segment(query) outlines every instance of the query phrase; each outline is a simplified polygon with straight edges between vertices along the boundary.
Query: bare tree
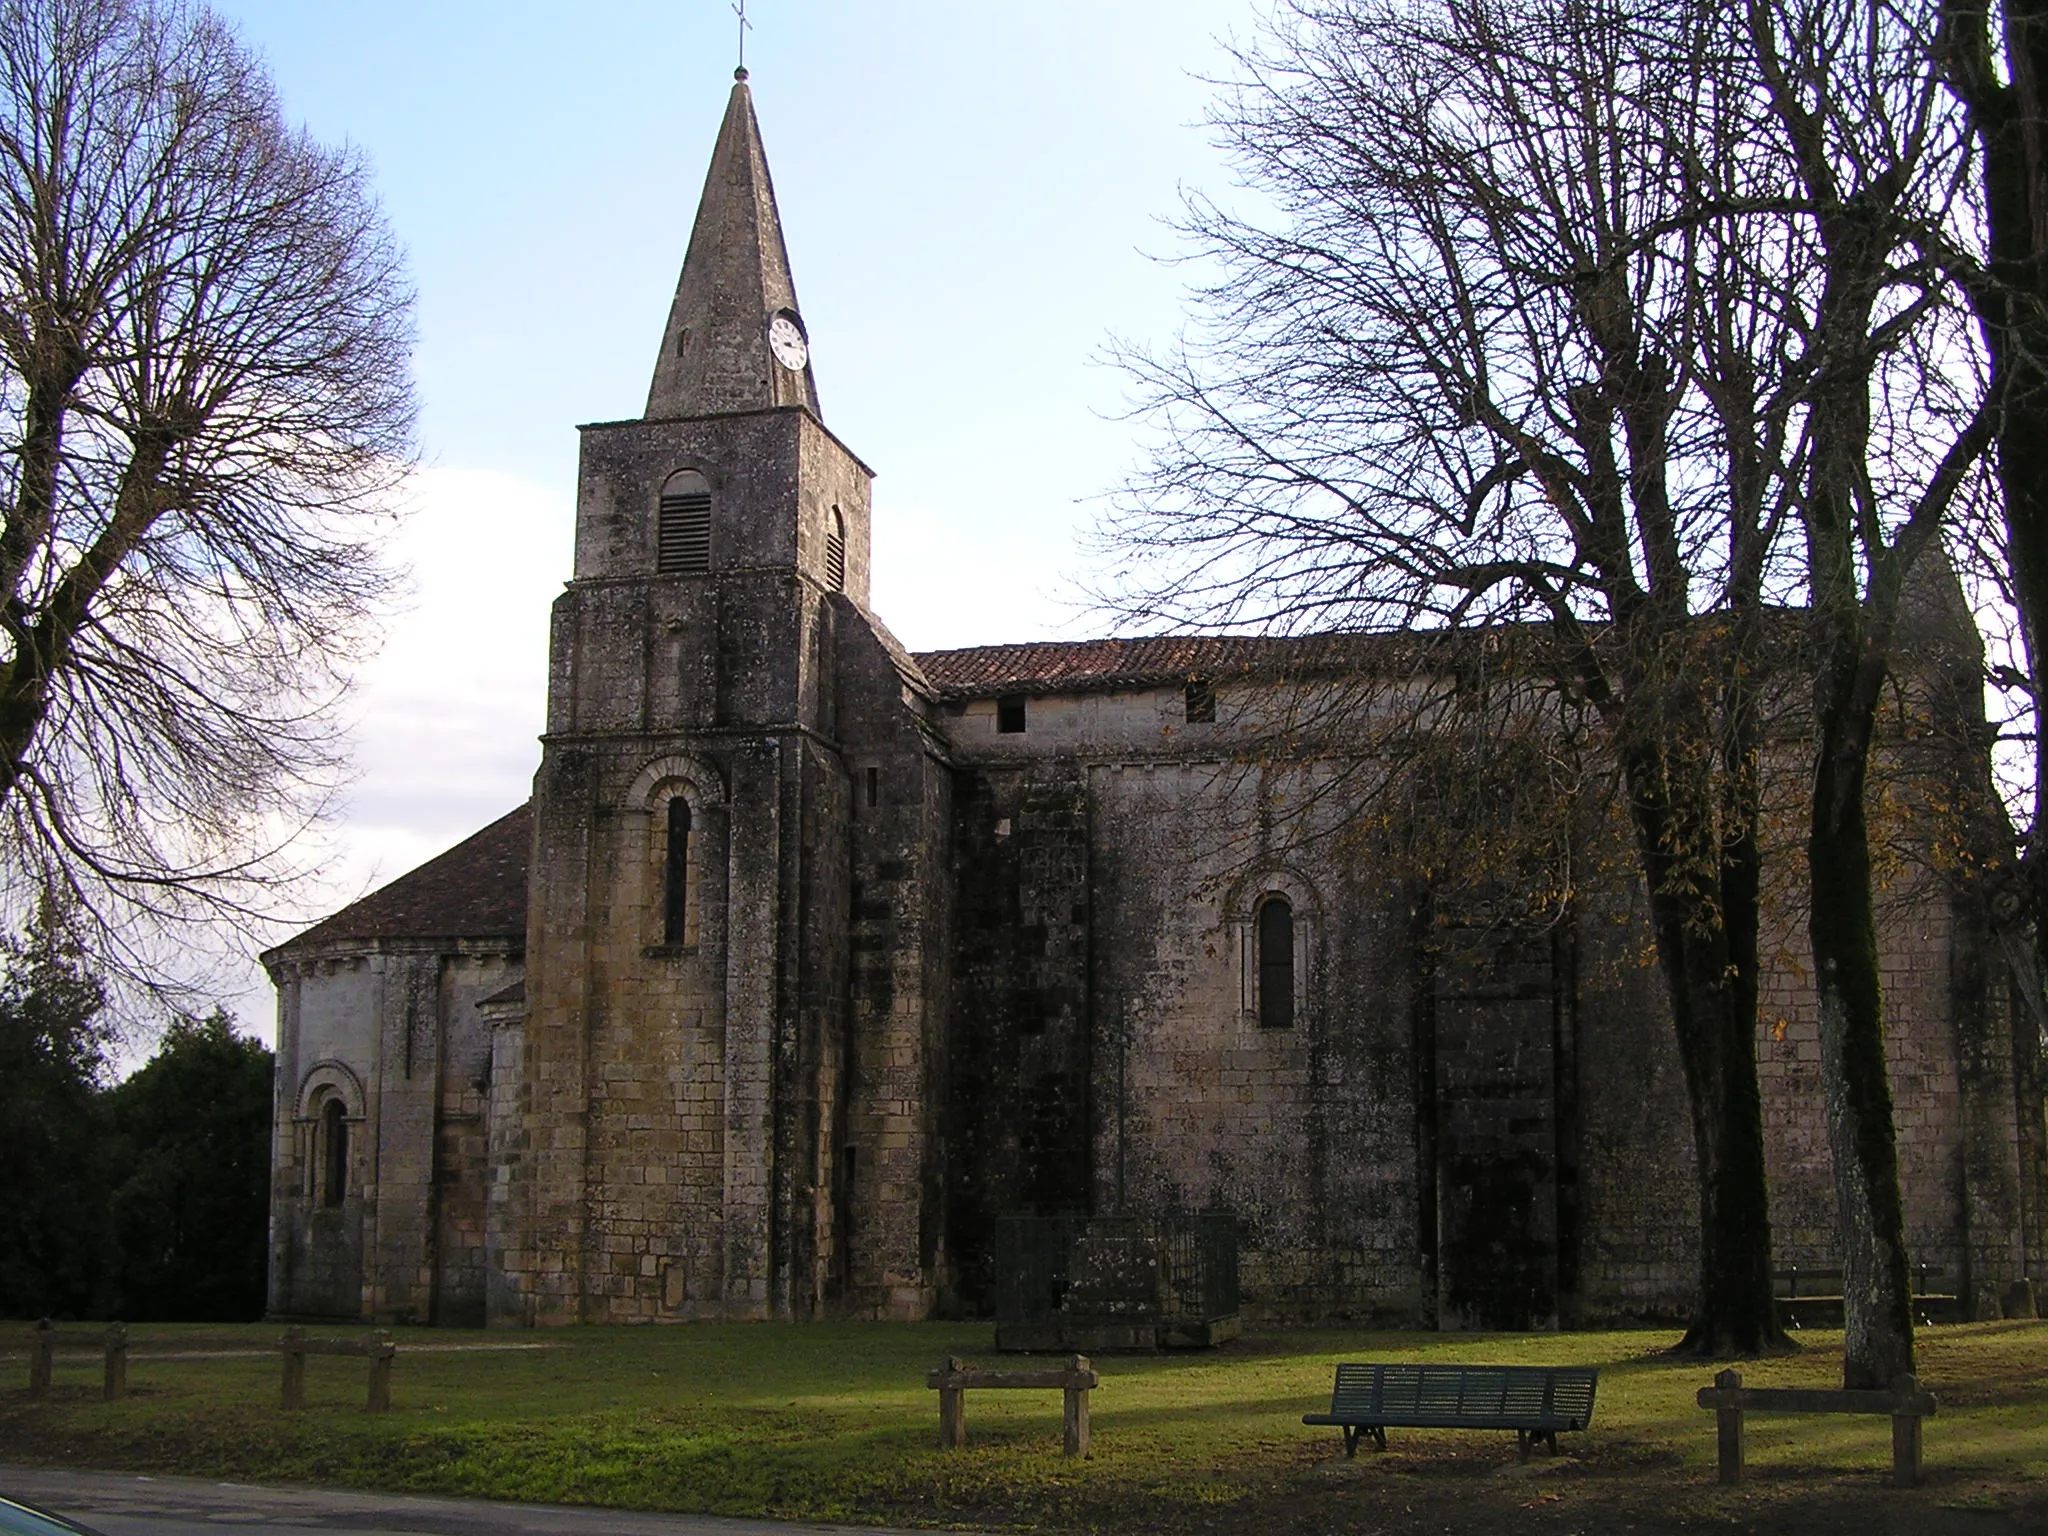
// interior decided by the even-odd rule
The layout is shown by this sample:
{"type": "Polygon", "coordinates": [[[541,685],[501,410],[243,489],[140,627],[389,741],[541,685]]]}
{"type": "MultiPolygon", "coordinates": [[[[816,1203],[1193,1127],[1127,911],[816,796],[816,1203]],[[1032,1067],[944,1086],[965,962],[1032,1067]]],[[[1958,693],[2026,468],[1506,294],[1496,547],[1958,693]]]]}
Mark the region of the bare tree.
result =
{"type": "Polygon", "coordinates": [[[1442,630],[1539,618],[1551,628],[1549,685],[1588,705],[1618,760],[1690,1096],[1700,1195],[1700,1303],[1684,1347],[1719,1356],[1787,1347],[1774,1315],[1756,1047],[1759,885],[1759,671],[1770,560],[1787,508],[1765,462],[1783,446],[1797,402],[1767,368],[1782,349],[1782,320],[1729,297],[1751,274],[1747,249],[1700,215],[1698,195],[1740,148],[1712,30],[1698,8],[1300,0],[1287,6],[1217,119],[1247,181],[1278,213],[1263,222],[1198,201],[1188,227],[1226,276],[1202,295],[1216,323],[1172,358],[1132,357],[1165,440],[1112,537],[1147,562],[1143,607],[1189,622],[1442,630]]]}
{"type": "Polygon", "coordinates": [[[2048,7],[2039,0],[1944,0],[1935,57],[1950,88],[1966,108],[1975,138],[1983,191],[1984,269],[1956,274],[1982,325],[1999,403],[1993,461],[1998,484],[1997,513],[1978,568],[2012,620],[2012,635],[1991,637],[2005,665],[1994,667],[1992,680],[2015,704],[2012,728],[2021,748],[2015,808],[2025,827],[2018,900],[2005,902],[2022,921],[2004,924],[2008,950],[2026,979],[2019,990],[2035,1028],[2048,1035],[2048,834],[2048,756],[2040,751],[2039,725],[2048,696],[2048,7]],[[2013,948],[2025,938],[2009,930],[2031,928],[2032,954],[2021,957],[2013,948]]]}
{"type": "Polygon", "coordinates": [[[1905,1263],[1883,1046],[1864,790],[1905,576],[1938,531],[1987,429],[1973,345],[1940,281],[1954,208],[1969,204],[1955,121],[1928,91],[1910,30],[1871,25],[1861,0],[1723,6],[1607,0],[1290,0],[1217,117],[1260,211],[1195,202],[1187,227],[1224,276],[1201,295],[1213,323],[1170,358],[1131,357],[1163,435],[1112,536],[1145,563],[1139,607],[1189,622],[1419,629],[1541,618],[1554,636],[1552,685],[1586,701],[1618,762],[1687,1080],[1701,1187],[1701,1300],[1685,1346],[1721,1355],[1775,1347],[1756,1048],[1764,679],[1810,678],[1816,769],[1807,847],[1851,1336],[1849,1379],[1885,1381],[1911,1363],[1905,1263]]]}
{"type": "Polygon", "coordinates": [[[1925,67],[1932,21],[1836,0],[1753,0],[1742,20],[1774,126],[1742,164],[1760,200],[1782,199],[1788,214],[1766,226],[1786,278],[1765,293],[1795,316],[1804,407],[1797,444],[1778,472],[1795,497],[1815,639],[1813,796],[1808,837],[1810,925],[1844,1278],[1846,1385],[1881,1386],[1914,1367],[1908,1262],[1887,1062],[1867,791],[1879,716],[1914,563],[1941,544],[1945,525],[1992,439],[1996,396],[1983,376],[1968,312],[1951,285],[1954,210],[1975,207],[1965,123],[1925,67]]]}
{"type": "Polygon", "coordinates": [[[331,791],[342,758],[329,709],[388,581],[377,547],[411,453],[410,294],[360,161],[287,127],[262,69],[211,11],[176,0],[6,0],[0,7],[0,428],[5,448],[0,557],[0,878],[10,901],[53,890],[94,925],[106,960],[146,971],[146,936],[170,922],[254,913],[283,873],[282,852],[331,791]]]}

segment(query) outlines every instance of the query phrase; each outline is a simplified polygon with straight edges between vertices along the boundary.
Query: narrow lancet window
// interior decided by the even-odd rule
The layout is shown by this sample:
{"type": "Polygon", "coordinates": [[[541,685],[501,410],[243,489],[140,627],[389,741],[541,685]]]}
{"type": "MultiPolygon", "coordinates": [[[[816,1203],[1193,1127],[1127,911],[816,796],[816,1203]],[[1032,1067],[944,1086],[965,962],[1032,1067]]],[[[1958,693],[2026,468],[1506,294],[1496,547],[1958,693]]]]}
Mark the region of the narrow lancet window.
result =
{"type": "Polygon", "coordinates": [[[826,546],[826,572],[828,589],[844,593],[846,584],[846,540],[844,519],[839,509],[833,508],[826,546]]]}
{"type": "Polygon", "coordinates": [[[321,1203],[329,1207],[339,1207],[346,1196],[348,1158],[348,1133],[344,1106],[338,1098],[329,1098],[321,1111],[320,1136],[322,1160],[321,1203]]]}
{"type": "Polygon", "coordinates": [[[657,574],[704,574],[710,570],[711,525],[711,497],[709,484],[701,474],[689,470],[672,476],[662,490],[659,505],[657,536],[657,574]]]}
{"type": "Polygon", "coordinates": [[[1259,1023],[1264,1028],[1290,1028],[1294,1022],[1295,984],[1294,920],[1291,904],[1284,896],[1269,896],[1258,908],[1256,929],[1259,1023]]]}
{"type": "Polygon", "coordinates": [[[667,801],[664,885],[664,943],[678,945],[685,942],[688,886],[688,862],[691,814],[688,802],[679,795],[667,801]]]}

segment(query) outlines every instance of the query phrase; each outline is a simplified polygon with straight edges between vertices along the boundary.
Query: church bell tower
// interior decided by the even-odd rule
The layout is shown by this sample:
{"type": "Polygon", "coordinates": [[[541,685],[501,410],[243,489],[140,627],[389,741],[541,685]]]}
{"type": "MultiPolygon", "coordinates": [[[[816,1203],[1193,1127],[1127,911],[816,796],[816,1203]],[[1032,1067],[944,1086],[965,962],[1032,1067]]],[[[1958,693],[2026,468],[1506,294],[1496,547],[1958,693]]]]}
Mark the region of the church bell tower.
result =
{"type": "Polygon", "coordinates": [[[518,1107],[494,1142],[492,1318],[510,1323],[814,1316],[830,1267],[834,1051],[846,1005],[850,782],[835,718],[834,629],[868,606],[870,471],[826,429],[758,123],[742,69],[722,123],[642,418],[582,427],[573,578],[553,607],[547,728],[534,793],[535,834],[518,1107]]]}

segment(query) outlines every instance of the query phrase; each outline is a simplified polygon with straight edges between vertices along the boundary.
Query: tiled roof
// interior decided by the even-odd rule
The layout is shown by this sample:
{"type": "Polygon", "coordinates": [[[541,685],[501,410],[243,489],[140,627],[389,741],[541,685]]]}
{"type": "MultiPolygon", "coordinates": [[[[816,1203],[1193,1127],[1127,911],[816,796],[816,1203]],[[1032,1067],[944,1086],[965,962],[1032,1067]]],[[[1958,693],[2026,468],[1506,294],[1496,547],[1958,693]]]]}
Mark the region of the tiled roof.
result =
{"type": "Polygon", "coordinates": [[[389,939],[521,939],[525,934],[532,820],[530,804],[521,806],[454,847],[269,952],[267,959],[337,942],[389,939]]]}
{"type": "Polygon", "coordinates": [[[526,995],[525,983],[522,979],[480,1000],[475,1006],[481,1009],[502,1006],[520,1005],[524,1003],[526,995]]]}
{"type": "Polygon", "coordinates": [[[1325,634],[1299,637],[1213,636],[1165,636],[1133,639],[1030,643],[917,653],[915,660],[939,697],[964,698],[1006,693],[1043,693],[1148,686],[1248,672],[1364,664],[1370,652],[1401,643],[1403,636],[1325,634]]]}

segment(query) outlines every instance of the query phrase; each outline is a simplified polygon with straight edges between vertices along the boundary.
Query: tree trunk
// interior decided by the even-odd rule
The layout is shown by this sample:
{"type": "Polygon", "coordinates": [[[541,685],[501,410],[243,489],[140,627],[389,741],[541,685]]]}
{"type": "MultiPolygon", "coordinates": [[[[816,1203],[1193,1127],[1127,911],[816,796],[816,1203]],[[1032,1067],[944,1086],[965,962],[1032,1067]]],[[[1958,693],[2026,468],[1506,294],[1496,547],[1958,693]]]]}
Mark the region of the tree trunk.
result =
{"type": "Polygon", "coordinates": [[[1845,1311],[1844,1387],[1880,1388],[1915,1368],[1908,1265],[1892,1103],[1883,1038],[1882,997],[1865,797],[1868,757],[1874,731],[1876,690],[1861,675],[1861,659],[1838,640],[1825,658],[1817,695],[1819,737],[1808,849],[1811,886],[1809,924],[1818,998],[1826,1115],[1835,1178],[1845,1311]]]}
{"type": "MultiPolygon", "coordinates": [[[[1972,295],[1991,357],[1993,382],[2003,406],[1996,434],[1996,469],[2002,499],[2009,575],[2022,629],[2037,722],[2048,699],[2042,671],[2048,664],[2048,350],[2048,188],[2048,170],[2040,156],[2048,131],[2041,95],[2048,68],[2048,5],[2039,0],[2006,0],[1999,6],[2011,68],[2010,84],[1997,84],[1979,35],[1965,43],[1956,85],[1971,108],[1981,148],[1992,287],[1972,295]]],[[[2024,888],[2034,932],[2037,974],[2048,974],[2048,753],[2036,752],[2032,823],[2024,852],[2024,888]]]]}
{"type": "Polygon", "coordinates": [[[1673,752],[1683,759],[1686,744],[1667,742],[1664,753],[1651,746],[1628,753],[1627,776],[1661,966],[1667,983],[1688,1091],[1700,1200],[1700,1275],[1698,1307],[1677,1352],[1713,1359],[1790,1351],[1794,1346],[1777,1322],[1771,1275],[1771,1242],[1760,1095],[1756,1067],[1757,879],[1755,806],[1747,803],[1722,826],[1708,861],[1684,856],[1693,838],[1673,830],[1679,825],[1706,834],[1714,825],[1710,777],[1672,772],[1673,752]]]}

